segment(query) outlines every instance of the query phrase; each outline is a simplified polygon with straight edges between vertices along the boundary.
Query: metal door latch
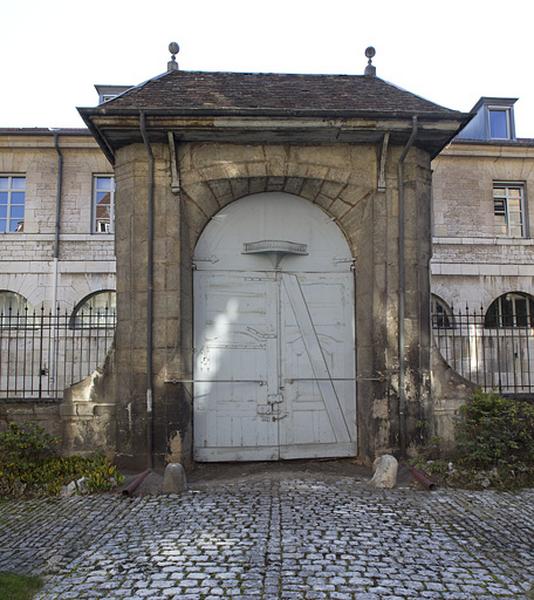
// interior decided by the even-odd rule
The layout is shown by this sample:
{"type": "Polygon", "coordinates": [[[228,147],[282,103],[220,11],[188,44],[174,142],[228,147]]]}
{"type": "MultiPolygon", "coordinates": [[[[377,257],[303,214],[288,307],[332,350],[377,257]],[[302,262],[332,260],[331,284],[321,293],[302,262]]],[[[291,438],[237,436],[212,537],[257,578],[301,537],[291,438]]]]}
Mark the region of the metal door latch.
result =
{"type": "Polygon", "coordinates": [[[270,405],[281,404],[284,402],[284,398],[283,398],[282,394],[269,394],[267,398],[267,401],[270,405]]]}

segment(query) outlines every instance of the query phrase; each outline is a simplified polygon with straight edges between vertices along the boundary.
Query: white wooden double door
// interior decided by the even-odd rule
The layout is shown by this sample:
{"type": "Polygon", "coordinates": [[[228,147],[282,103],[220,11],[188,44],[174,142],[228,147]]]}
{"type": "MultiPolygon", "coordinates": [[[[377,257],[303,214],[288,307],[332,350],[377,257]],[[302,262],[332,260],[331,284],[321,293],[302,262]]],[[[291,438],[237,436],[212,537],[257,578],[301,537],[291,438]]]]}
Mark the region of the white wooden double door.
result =
{"type": "Polygon", "coordinates": [[[298,458],[355,456],[356,452],[356,405],[353,272],[313,273],[269,271],[238,272],[209,270],[195,272],[195,328],[194,413],[195,457],[198,461],[274,460],[298,458]]]}

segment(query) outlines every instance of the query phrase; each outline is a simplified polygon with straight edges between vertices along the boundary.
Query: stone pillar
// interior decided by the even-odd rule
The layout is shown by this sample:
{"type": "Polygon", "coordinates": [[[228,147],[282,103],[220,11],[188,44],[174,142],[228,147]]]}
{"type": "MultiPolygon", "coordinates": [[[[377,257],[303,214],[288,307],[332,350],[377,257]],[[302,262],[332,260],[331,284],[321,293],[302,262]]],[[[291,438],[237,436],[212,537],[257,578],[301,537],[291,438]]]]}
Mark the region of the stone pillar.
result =
{"type": "Polygon", "coordinates": [[[428,437],[431,425],[430,384],[430,352],[431,346],[430,311],[430,261],[432,249],[431,214],[431,175],[429,154],[414,148],[409,153],[405,161],[404,176],[405,210],[405,253],[406,275],[405,310],[405,360],[406,376],[405,383],[407,438],[408,452],[416,446],[425,443],[428,437]]]}
{"type": "MultiPolygon", "coordinates": [[[[116,383],[117,461],[126,467],[141,468],[148,463],[147,429],[150,425],[147,420],[146,401],[147,377],[147,260],[148,244],[147,229],[148,165],[146,151],[143,145],[135,144],[122,149],[117,153],[116,172],[116,233],[117,279],[116,383]]],[[[162,465],[163,459],[171,450],[167,444],[180,428],[184,418],[189,423],[190,408],[178,400],[176,388],[165,383],[167,376],[167,363],[176,359],[180,337],[182,243],[180,232],[180,200],[170,189],[169,153],[166,145],[154,143],[155,169],[154,211],[153,348],[153,393],[154,453],[156,466],[162,465]]],[[[180,452],[175,443],[173,449],[173,461],[178,461],[180,452]]]]}

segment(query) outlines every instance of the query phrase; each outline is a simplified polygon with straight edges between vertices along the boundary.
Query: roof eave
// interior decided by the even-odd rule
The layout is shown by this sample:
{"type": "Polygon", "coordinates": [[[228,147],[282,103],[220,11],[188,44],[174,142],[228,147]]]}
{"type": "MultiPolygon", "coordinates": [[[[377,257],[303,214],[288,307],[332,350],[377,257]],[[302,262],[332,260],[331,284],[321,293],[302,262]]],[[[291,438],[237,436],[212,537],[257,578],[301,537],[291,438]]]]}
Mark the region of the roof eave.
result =
{"type": "MultiPolygon", "coordinates": [[[[397,134],[408,135],[411,129],[411,122],[414,115],[411,111],[380,112],[372,111],[322,111],[308,110],[282,111],[256,110],[238,111],[195,109],[168,110],[148,109],[143,111],[128,109],[107,110],[98,108],[78,108],[84,121],[92,132],[100,146],[110,161],[114,163],[114,151],[124,145],[124,135],[128,131],[139,131],[138,119],[142,111],[149,118],[148,127],[154,132],[158,130],[158,116],[162,121],[159,127],[183,132],[185,136],[191,135],[191,126],[197,131],[202,130],[216,132],[219,140],[227,136],[227,141],[233,141],[232,135],[239,126],[251,133],[259,133],[266,124],[254,121],[259,118],[273,119],[272,130],[280,129],[297,143],[302,137],[302,130],[309,132],[331,129],[347,132],[346,127],[354,127],[353,131],[367,131],[377,132],[390,130],[388,123],[397,122],[397,134]],[[353,124],[345,122],[351,119],[369,121],[369,127],[359,123],[353,124]],[[172,123],[173,118],[186,120],[193,120],[194,124],[181,122],[172,123]],[[113,137],[113,131],[122,131],[122,140],[113,137]],[[231,123],[234,119],[241,120],[241,123],[231,123]]],[[[450,142],[472,117],[472,114],[452,111],[419,113],[419,122],[431,125],[426,140],[420,142],[434,158],[450,142]]],[[[131,143],[139,141],[133,137],[131,143]]]]}
{"type": "Polygon", "coordinates": [[[472,118],[473,114],[454,111],[411,111],[407,110],[391,111],[358,110],[300,109],[256,108],[173,108],[166,109],[158,108],[149,108],[129,109],[98,107],[79,107],[78,110],[86,123],[85,117],[102,116],[135,116],[143,112],[148,116],[188,116],[192,115],[210,117],[226,116],[231,117],[260,117],[264,116],[281,117],[343,118],[369,118],[394,119],[411,118],[415,115],[428,120],[462,120],[472,118]]]}

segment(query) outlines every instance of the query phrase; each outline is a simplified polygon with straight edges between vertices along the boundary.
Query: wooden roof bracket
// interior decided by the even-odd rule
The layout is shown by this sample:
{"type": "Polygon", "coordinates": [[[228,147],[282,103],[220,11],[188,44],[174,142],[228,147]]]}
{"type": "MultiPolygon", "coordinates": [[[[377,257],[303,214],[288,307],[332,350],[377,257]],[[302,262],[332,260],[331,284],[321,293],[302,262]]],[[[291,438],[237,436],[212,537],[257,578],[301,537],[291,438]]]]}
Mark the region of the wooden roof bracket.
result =
{"type": "Polygon", "coordinates": [[[387,153],[390,135],[389,131],[385,133],[382,142],[381,154],[380,159],[378,174],[377,187],[378,192],[386,192],[386,178],[385,174],[386,170],[387,153]]]}
{"type": "Polygon", "coordinates": [[[171,180],[171,190],[174,195],[179,195],[181,190],[181,185],[178,167],[176,148],[175,142],[174,133],[169,130],[167,134],[170,156],[171,180]]]}

